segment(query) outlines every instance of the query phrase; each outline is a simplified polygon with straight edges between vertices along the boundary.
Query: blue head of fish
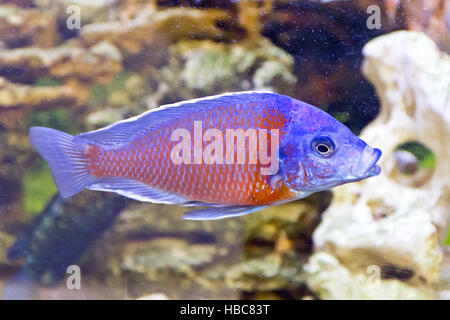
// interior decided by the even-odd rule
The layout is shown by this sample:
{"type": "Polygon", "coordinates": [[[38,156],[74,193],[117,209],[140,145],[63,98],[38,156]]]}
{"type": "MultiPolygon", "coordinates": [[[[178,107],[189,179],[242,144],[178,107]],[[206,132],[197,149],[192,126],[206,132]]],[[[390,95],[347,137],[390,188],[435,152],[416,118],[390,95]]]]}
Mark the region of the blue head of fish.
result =
{"type": "Polygon", "coordinates": [[[315,107],[294,99],[290,122],[285,139],[281,142],[279,154],[280,164],[280,171],[286,184],[293,189],[313,192],[328,189],[346,183],[360,180],[380,174],[381,169],[376,163],[381,155],[381,151],[368,145],[352,133],[347,127],[325,112],[315,107]]]}

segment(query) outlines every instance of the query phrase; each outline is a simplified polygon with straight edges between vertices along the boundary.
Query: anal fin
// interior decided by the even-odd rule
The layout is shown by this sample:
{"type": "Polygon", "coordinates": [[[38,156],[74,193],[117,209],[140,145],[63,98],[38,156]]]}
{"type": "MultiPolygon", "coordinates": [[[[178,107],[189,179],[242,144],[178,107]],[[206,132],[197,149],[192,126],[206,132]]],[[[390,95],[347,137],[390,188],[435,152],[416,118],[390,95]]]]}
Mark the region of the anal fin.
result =
{"type": "Polygon", "coordinates": [[[241,205],[243,206],[236,205],[233,206],[214,207],[189,211],[184,214],[183,219],[190,220],[214,220],[245,215],[264,209],[269,206],[257,206],[241,205]]]}

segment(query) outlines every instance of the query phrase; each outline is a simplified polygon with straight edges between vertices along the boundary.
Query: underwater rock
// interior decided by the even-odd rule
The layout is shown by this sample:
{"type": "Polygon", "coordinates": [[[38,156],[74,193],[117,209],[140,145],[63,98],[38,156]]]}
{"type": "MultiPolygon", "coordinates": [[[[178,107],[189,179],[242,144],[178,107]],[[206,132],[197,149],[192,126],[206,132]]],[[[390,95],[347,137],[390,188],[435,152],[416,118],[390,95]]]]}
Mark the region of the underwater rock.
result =
{"type": "Polygon", "coordinates": [[[259,41],[261,38],[261,32],[262,26],[261,19],[269,14],[273,10],[274,2],[273,0],[268,1],[237,1],[236,5],[238,13],[238,19],[241,26],[246,30],[247,34],[247,38],[251,41],[259,41]]]}
{"type": "Polygon", "coordinates": [[[133,57],[139,55],[146,57],[145,61],[154,65],[158,65],[167,58],[167,46],[172,43],[182,39],[202,38],[221,39],[225,39],[230,32],[220,27],[221,24],[232,24],[232,17],[229,12],[217,9],[204,10],[194,9],[175,9],[157,10],[152,6],[146,6],[143,10],[139,11],[133,19],[127,19],[111,21],[100,23],[95,23],[83,26],[81,33],[82,38],[89,44],[94,44],[101,41],[106,40],[110,41],[120,49],[125,58],[133,57]]]}
{"type": "Polygon", "coordinates": [[[436,297],[430,288],[422,285],[416,287],[402,281],[390,279],[379,279],[375,273],[369,268],[365,271],[354,272],[348,269],[337,260],[336,257],[324,252],[319,252],[310,257],[308,264],[304,266],[307,277],[308,286],[317,294],[320,299],[335,300],[361,299],[364,300],[368,299],[373,300],[379,299],[384,300],[402,299],[407,300],[414,300],[435,299],[436,297]]]}
{"type": "Polygon", "coordinates": [[[443,261],[441,265],[441,275],[439,283],[437,285],[437,293],[440,299],[443,300],[450,300],[450,247],[448,246],[447,246],[443,248],[444,252],[444,257],[443,261]]]}
{"type": "Polygon", "coordinates": [[[96,247],[94,256],[104,257],[98,263],[105,272],[120,278],[126,277],[128,291],[131,296],[138,297],[149,293],[149,289],[166,294],[170,298],[186,298],[194,296],[206,298],[218,297],[231,298],[236,297],[236,293],[229,290],[222,283],[202,274],[207,270],[224,261],[228,261],[241,252],[244,240],[242,229],[243,224],[241,218],[218,221],[188,221],[182,219],[182,215],[186,208],[175,206],[129,201],[126,209],[122,211],[114,229],[96,247]]]}
{"type": "Polygon", "coordinates": [[[119,121],[124,119],[125,117],[119,110],[112,108],[106,108],[91,112],[86,118],[87,123],[95,128],[103,127],[115,122],[119,121]]]}
{"type": "Polygon", "coordinates": [[[118,0],[34,0],[34,4],[40,9],[50,11],[56,11],[59,20],[66,21],[70,15],[76,11],[69,9],[76,8],[80,13],[81,24],[104,21],[115,15],[115,10],[118,0]]]}
{"type": "Polygon", "coordinates": [[[28,46],[49,47],[53,46],[56,40],[56,20],[54,14],[51,12],[47,12],[34,9],[24,9],[16,7],[12,5],[0,5],[0,43],[3,43],[6,47],[13,48],[28,46]]]}
{"type": "Polygon", "coordinates": [[[404,18],[407,24],[407,29],[410,30],[425,32],[444,52],[450,53],[450,2],[445,0],[437,0],[433,1],[427,0],[419,0],[415,1],[401,0],[396,4],[402,9],[404,18]]]}
{"type": "Polygon", "coordinates": [[[267,291],[296,289],[304,283],[304,278],[301,271],[301,264],[296,256],[284,256],[274,252],[258,257],[248,259],[229,268],[225,273],[225,282],[228,288],[245,291],[267,291]]]}
{"type": "Polygon", "coordinates": [[[71,84],[56,86],[38,86],[24,85],[10,82],[4,78],[0,78],[0,112],[10,108],[21,107],[45,109],[54,106],[79,106],[88,100],[88,91],[82,87],[71,84]]]}
{"type": "Polygon", "coordinates": [[[117,75],[113,80],[108,83],[103,85],[97,84],[90,87],[91,96],[88,104],[92,111],[86,117],[87,129],[92,130],[141,113],[148,110],[145,97],[152,94],[152,89],[149,83],[149,79],[144,75],[128,71],[124,71],[117,75]]]}
{"type": "MultiPolygon", "coordinates": [[[[109,273],[126,277],[130,294],[137,297],[148,293],[149,287],[154,291],[161,292],[172,298],[181,298],[192,297],[193,292],[196,297],[210,298],[214,297],[233,298],[242,291],[274,290],[288,288],[297,288],[304,283],[300,274],[302,261],[290,246],[290,239],[286,246],[282,244],[283,237],[279,235],[270,239],[278,242],[270,246],[255,247],[251,257],[247,257],[246,235],[244,229],[248,225],[253,225],[252,234],[257,237],[260,233],[256,216],[251,224],[247,220],[252,216],[214,221],[192,221],[180,219],[186,208],[148,203],[144,204],[131,201],[127,207],[121,214],[112,233],[93,250],[108,252],[105,267],[109,273]]],[[[300,224],[301,217],[307,217],[302,210],[308,208],[300,203],[289,206],[287,214],[283,215],[283,207],[276,209],[282,218],[275,218],[275,212],[267,209],[253,215],[258,215],[263,222],[273,221],[291,227],[290,237],[299,234],[293,229],[300,224]],[[263,217],[267,212],[268,216],[267,220],[263,217]]]]}
{"type": "Polygon", "coordinates": [[[138,243],[127,246],[127,252],[124,253],[124,258],[122,262],[122,268],[126,271],[131,271],[144,274],[147,281],[160,281],[164,278],[179,278],[175,281],[179,281],[183,278],[192,278],[195,274],[194,269],[210,264],[214,260],[215,256],[220,253],[214,245],[210,244],[200,244],[190,243],[182,239],[170,238],[159,238],[139,244],[138,243]]]}
{"type": "Polygon", "coordinates": [[[319,209],[315,203],[309,199],[293,202],[277,206],[267,208],[257,214],[248,215],[245,219],[245,224],[246,236],[247,241],[257,240],[272,242],[276,242],[282,234],[291,239],[297,239],[310,233],[314,229],[319,218],[319,209]]]}
{"type": "MultiPolygon", "coordinates": [[[[24,142],[19,135],[18,135],[12,139],[8,134],[0,134],[0,143],[2,150],[0,154],[0,230],[8,232],[11,232],[16,229],[18,225],[27,221],[29,219],[23,209],[22,201],[23,197],[23,187],[21,182],[21,178],[23,174],[23,161],[27,153],[27,148],[23,146],[24,142]],[[15,145],[13,147],[10,140],[15,140],[11,142],[15,145]]],[[[1,115],[0,114],[0,119],[3,119],[1,115]]]]}
{"type": "Polygon", "coordinates": [[[435,203],[429,210],[433,223],[438,227],[441,237],[447,230],[446,226],[450,220],[450,177],[450,148],[442,141],[450,141],[450,114],[448,110],[450,103],[449,85],[450,81],[450,56],[440,51],[432,41],[422,33],[403,31],[398,31],[387,36],[378,38],[370,42],[365,48],[363,52],[366,58],[363,67],[363,72],[374,85],[381,100],[382,108],[378,118],[366,128],[362,134],[364,138],[376,145],[381,146],[384,154],[381,162],[385,167],[385,175],[391,175],[392,167],[391,159],[398,146],[410,141],[419,142],[431,150],[436,159],[433,175],[420,188],[424,193],[429,195],[430,201],[435,203]],[[391,139],[384,139],[387,135],[391,139]]]}
{"type": "Polygon", "coordinates": [[[76,107],[84,104],[89,98],[89,92],[86,88],[75,83],[55,86],[35,86],[12,83],[5,79],[0,77],[0,124],[5,127],[11,129],[16,128],[19,122],[26,117],[27,114],[35,109],[45,109],[64,106],[65,107],[76,107]]]}
{"type": "Polygon", "coordinates": [[[179,238],[198,243],[214,243],[219,246],[223,247],[227,247],[235,245],[239,246],[244,241],[243,228],[243,218],[230,219],[226,219],[218,221],[213,220],[195,221],[182,219],[183,212],[186,212],[186,208],[178,206],[147,203],[143,203],[131,201],[127,207],[121,214],[115,227],[115,233],[117,237],[131,241],[150,239],[160,237],[179,238]]]}
{"type": "Polygon", "coordinates": [[[127,242],[121,251],[119,261],[114,262],[114,259],[109,259],[109,265],[114,266],[119,262],[121,276],[126,278],[130,295],[137,297],[147,293],[149,289],[162,293],[171,298],[180,299],[191,297],[205,298],[218,297],[231,298],[232,293],[221,283],[213,280],[201,274],[218,260],[222,259],[229,254],[228,250],[211,243],[193,243],[182,238],[166,237],[160,237],[152,240],[127,242]]]}
{"type": "Polygon", "coordinates": [[[33,82],[40,77],[53,77],[59,79],[74,79],[78,81],[85,81],[97,83],[106,83],[112,79],[115,75],[121,71],[122,67],[120,59],[117,59],[117,52],[115,52],[112,45],[109,45],[110,51],[105,50],[105,43],[100,47],[94,47],[90,49],[86,49],[79,47],[62,46],[53,48],[38,48],[34,47],[9,50],[0,50],[0,75],[13,81],[24,82],[33,82]]]}
{"type": "MultiPolygon", "coordinates": [[[[361,138],[384,151],[379,163],[382,170],[379,176],[356,183],[341,186],[334,189],[332,203],[323,216],[323,221],[316,230],[313,238],[316,251],[326,251],[334,255],[350,272],[357,272],[372,266],[383,269],[386,264],[400,270],[408,270],[409,276],[405,280],[411,285],[433,284],[439,279],[442,254],[439,244],[447,230],[450,211],[450,150],[445,142],[450,139],[450,114],[446,111],[450,105],[448,86],[450,82],[450,59],[425,35],[417,32],[399,31],[372,40],[364,48],[363,72],[374,85],[383,105],[377,118],[362,131],[361,138]],[[422,143],[434,153],[436,160],[433,174],[419,186],[401,184],[393,179],[392,170],[398,170],[392,164],[396,159],[396,152],[401,145],[411,141],[422,143]]],[[[341,288],[334,288],[330,295],[334,297],[341,288]]]]}
{"type": "Polygon", "coordinates": [[[139,300],[169,300],[169,297],[163,293],[151,293],[142,296],[136,299],[139,300]]]}
{"type": "Polygon", "coordinates": [[[169,66],[163,72],[171,86],[187,89],[201,95],[216,92],[234,91],[248,89],[269,90],[288,94],[297,80],[291,71],[293,63],[292,57],[266,40],[260,42],[257,46],[253,43],[222,44],[206,40],[204,41],[181,41],[171,47],[170,52],[169,66]]]}

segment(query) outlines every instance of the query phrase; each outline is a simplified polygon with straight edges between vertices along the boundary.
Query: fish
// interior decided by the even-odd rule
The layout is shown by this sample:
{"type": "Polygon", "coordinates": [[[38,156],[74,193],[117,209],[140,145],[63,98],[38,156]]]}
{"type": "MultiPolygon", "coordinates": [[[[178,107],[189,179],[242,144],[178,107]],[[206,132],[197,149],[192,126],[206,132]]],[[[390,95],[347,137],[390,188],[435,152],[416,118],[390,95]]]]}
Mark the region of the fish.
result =
{"type": "Polygon", "coordinates": [[[27,300],[31,298],[38,286],[54,287],[63,279],[68,276],[67,267],[79,263],[82,256],[93,243],[101,237],[104,232],[113,226],[117,219],[119,214],[127,206],[127,199],[117,195],[88,196],[81,194],[69,199],[64,198],[56,194],[49,202],[41,213],[21,232],[12,246],[7,250],[7,258],[12,261],[23,260],[22,268],[3,289],[1,298],[7,300],[27,300]],[[84,203],[91,203],[87,208],[84,203]]]}
{"type": "Polygon", "coordinates": [[[63,197],[69,197],[85,189],[112,192],[135,200],[186,206],[201,206],[185,213],[183,218],[193,220],[219,219],[244,215],[272,206],[304,198],[315,192],[378,175],[381,170],[377,163],[382,151],[370,146],[351,132],[346,126],[321,109],[291,97],[267,91],[246,91],[227,93],[165,105],[128,119],[117,122],[103,128],[73,136],[50,128],[40,127],[31,127],[29,136],[31,144],[48,163],[58,190],[63,197]]]}

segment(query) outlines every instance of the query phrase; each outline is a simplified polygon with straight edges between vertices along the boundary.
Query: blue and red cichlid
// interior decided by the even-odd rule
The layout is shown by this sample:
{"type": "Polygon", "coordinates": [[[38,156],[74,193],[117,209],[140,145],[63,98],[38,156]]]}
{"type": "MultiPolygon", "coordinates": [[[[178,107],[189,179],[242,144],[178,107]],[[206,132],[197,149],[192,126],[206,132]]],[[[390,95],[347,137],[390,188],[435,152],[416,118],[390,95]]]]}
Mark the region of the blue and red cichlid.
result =
{"type": "Polygon", "coordinates": [[[268,92],[249,91],[226,94],[185,101],[151,110],[139,116],[118,122],[101,129],[73,136],[50,128],[30,127],[30,142],[49,164],[56,184],[63,198],[73,195],[85,188],[112,192],[142,201],[208,207],[187,212],[183,218],[197,220],[222,218],[247,214],[271,206],[303,198],[312,193],[350,182],[357,181],[380,174],[380,167],[376,164],[382,152],[371,147],[352,133],[347,127],[325,112],[313,106],[290,97],[268,92]],[[240,132],[244,133],[245,143],[240,145],[238,136],[229,136],[240,132]]]}

